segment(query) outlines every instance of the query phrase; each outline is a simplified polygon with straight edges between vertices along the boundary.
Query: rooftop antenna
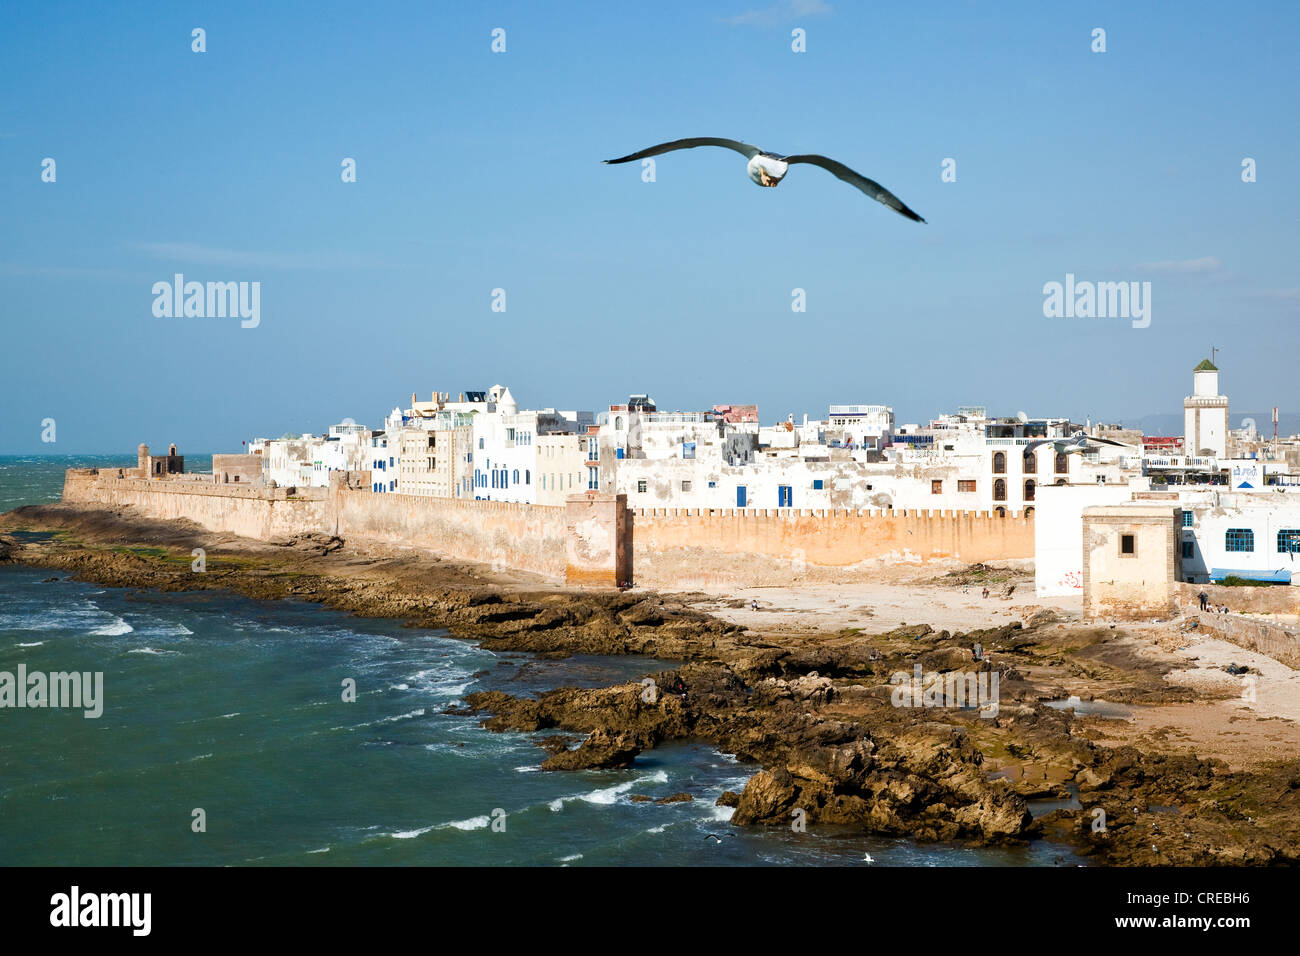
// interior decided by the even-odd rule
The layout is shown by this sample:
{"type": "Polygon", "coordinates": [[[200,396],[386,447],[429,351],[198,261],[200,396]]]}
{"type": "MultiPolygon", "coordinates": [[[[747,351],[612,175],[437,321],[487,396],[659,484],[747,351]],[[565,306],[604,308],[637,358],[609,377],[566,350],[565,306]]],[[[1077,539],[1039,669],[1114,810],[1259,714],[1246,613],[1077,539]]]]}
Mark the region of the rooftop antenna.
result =
{"type": "Polygon", "coordinates": [[[1216,357],[1218,349],[1212,345],[1211,350],[1211,364],[1217,365],[1216,357]]]}

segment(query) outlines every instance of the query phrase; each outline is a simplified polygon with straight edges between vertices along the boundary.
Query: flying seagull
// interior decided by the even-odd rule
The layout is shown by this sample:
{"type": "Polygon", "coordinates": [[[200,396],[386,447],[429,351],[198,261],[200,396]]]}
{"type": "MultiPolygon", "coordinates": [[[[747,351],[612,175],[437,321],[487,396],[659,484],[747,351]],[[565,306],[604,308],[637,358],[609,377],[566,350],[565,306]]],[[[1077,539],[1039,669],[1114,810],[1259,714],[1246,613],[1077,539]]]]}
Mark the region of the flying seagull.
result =
{"type": "Polygon", "coordinates": [[[759,186],[776,187],[787,174],[789,166],[799,163],[811,164],[827,170],[840,179],[913,221],[924,223],[926,221],[884,187],[836,161],[817,154],[805,154],[786,156],[768,152],[748,144],[726,138],[699,137],[678,140],[653,146],[617,159],[604,160],[605,164],[622,164],[676,150],[705,146],[716,146],[730,149],[748,157],[747,172],[750,179],[759,186]]]}
{"type": "Polygon", "coordinates": [[[1089,443],[1104,444],[1123,447],[1124,443],[1109,439],[1089,436],[1078,430],[1070,438],[1041,439],[1028,443],[1024,448],[1024,454],[1028,455],[1042,445],[1051,444],[1056,452],[1060,454],[1082,453],[1088,450],[1089,443]]]}

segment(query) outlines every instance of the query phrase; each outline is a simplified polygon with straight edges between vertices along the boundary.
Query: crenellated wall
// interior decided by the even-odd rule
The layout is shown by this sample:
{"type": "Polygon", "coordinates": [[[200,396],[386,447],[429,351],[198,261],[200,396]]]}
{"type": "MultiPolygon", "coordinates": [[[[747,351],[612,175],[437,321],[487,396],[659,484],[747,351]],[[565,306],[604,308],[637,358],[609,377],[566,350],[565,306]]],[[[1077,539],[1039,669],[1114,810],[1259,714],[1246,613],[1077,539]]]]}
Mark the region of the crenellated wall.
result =
{"type": "Polygon", "coordinates": [[[519,569],[557,578],[565,575],[565,508],[559,507],[371,492],[367,489],[346,488],[337,483],[329,488],[329,531],[347,540],[360,540],[429,550],[443,555],[492,565],[496,570],[519,569]]]}
{"type": "Polygon", "coordinates": [[[660,587],[788,583],[795,578],[841,579],[869,575],[884,565],[938,563],[948,565],[1029,560],[1035,555],[1033,517],[1003,517],[987,512],[938,511],[751,509],[632,509],[632,568],[637,585],[660,587]]]}
{"type": "Polygon", "coordinates": [[[265,488],[213,483],[209,475],[159,480],[119,477],[117,472],[69,471],[65,480],[65,502],[134,509],[151,518],[190,520],[206,528],[263,540],[279,540],[309,532],[335,534],[347,540],[426,550],[443,556],[490,564],[498,570],[519,569],[575,584],[607,586],[630,583],[663,589],[708,585],[738,586],[789,583],[798,580],[871,576],[887,565],[958,564],[1031,560],[1034,553],[1033,518],[985,513],[948,512],[650,509],[626,509],[624,496],[573,496],[564,507],[507,503],[371,492],[365,475],[337,473],[329,489],[265,488]]]}
{"type": "Polygon", "coordinates": [[[189,480],[185,478],[149,479],[134,477],[117,477],[118,470],[71,469],[66,473],[63,494],[64,502],[111,507],[131,507],[148,517],[165,520],[190,520],[209,530],[230,533],[261,540],[276,540],[321,530],[326,524],[327,501],[324,489],[269,489],[213,484],[209,475],[203,480],[189,480]]]}

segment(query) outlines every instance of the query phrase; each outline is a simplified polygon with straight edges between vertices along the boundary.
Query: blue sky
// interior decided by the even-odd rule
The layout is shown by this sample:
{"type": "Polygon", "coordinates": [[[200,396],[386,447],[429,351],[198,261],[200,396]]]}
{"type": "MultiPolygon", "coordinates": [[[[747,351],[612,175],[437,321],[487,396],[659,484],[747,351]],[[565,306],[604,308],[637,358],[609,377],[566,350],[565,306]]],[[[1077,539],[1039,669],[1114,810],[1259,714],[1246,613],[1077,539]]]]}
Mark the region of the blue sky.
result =
{"type": "Polygon", "coordinates": [[[1214,343],[1234,410],[1295,409],[1300,286],[1296,265],[1300,186],[1290,166],[1300,151],[1294,50],[1300,47],[1300,5],[902,3],[737,0],[722,3],[26,4],[9,9],[0,42],[0,330],[5,376],[0,453],[130,451],[140,440],[196,452],[237,450],[244,437],[322,429],[345,416],[372,423],[411,394],[509,385],[522,406],[597,409],[645,390],[670,410],[757,401],[764,421],[824,412],[828,403],[891,403],[900,422],[921,421],[961,404],[986,404],[992,412],[1118,420],[1179,411],[1194,367],[1214,343]],[[812,166],[795,167],[777,190],[754,187],[738,154],[702,149],[659,156],[655,183],[642,183],[639,166],[599,163],[660,141],[699,135],[734,137],[780,153],[823,152],[880,181],[929,221],[913,224],[812,166]],[[1152,325],[1136,330],[1124,319],[1045,319],[1042,286],[1070,273],[1084,281],[1152,281],[1152,325]],[[261,325],[250,330],[231,319],[155,318],[151,286],[179,271],[189,280],[261,282],[261,325]],[[340,182],[342,158],[356,158],[357,183],[340,182]],[[40,442],[42,419],[56,419],[58,443],[40,442]],[[192,28],[206,29],[207,53],[190,52],[192,28]],[[1242,158],[1256,159],[1258,182],[1241,182],[1242,158]],[[806,30],[807,53],[791,52],[793,28],[806,30]],[[41,182],[43,158],[56,159],[57,182],[41,182]],[[492,289],[505,288],[507,312],[491,312],[492,289]],[[1106,29],[1106,53],[1091,52],[1093,28],[1106,29]],[[957,182],[941,182],[941,162],[956,159],[957,182]],[[791,312],[792,289],[805,289],[807,312],[791,312]],[[506,29],[506,53],[490,51],[495,27],[506,29]]]}

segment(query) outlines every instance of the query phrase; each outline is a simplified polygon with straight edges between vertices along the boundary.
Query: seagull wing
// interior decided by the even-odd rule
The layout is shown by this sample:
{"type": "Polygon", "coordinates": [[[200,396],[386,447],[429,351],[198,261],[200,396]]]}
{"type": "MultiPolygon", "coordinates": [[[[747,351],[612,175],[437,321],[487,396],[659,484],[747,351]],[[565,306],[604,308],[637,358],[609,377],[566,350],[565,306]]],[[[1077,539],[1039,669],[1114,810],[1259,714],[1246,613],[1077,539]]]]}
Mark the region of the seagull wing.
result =
{"type": "Polygon", "coordinates": [[[1125,443],[1105,438],[1093,436],[1081,436],[1087,442],[1117,446],[1124,446],[1125,443]]]}
{"type": "Polygon", "coordinates": [[[1024,447],[1023,452],[1024,456],[1029,454],[1042,445],[1050,444],[1054,444],[1053,440],[1049,439],[1041,439],[1030,442],[1024,447]]]}
{"type": "Polygon", "coordinates": [[[715,146],[731,149],[750,158],[761,152],[760,148],[742,142],[723,138],[700,137],[676,140],[647,148],[620,158],[604,160],[605,164],[620,164],[645,158],[676,150],[705,146],[715,146]]]}
{"type": "Polygon", "coordinates": [[[865,177],[839,162],[817,154],[805,154],[785,157],[784,161],[789,164],[802,163],[816,165],[829,171],[839,179],[852,185],[870,197],[890,207],[900,214],[914,221],[925,223],[924,219],[917,214],[893,194],[879,184],[865,177]]]}

